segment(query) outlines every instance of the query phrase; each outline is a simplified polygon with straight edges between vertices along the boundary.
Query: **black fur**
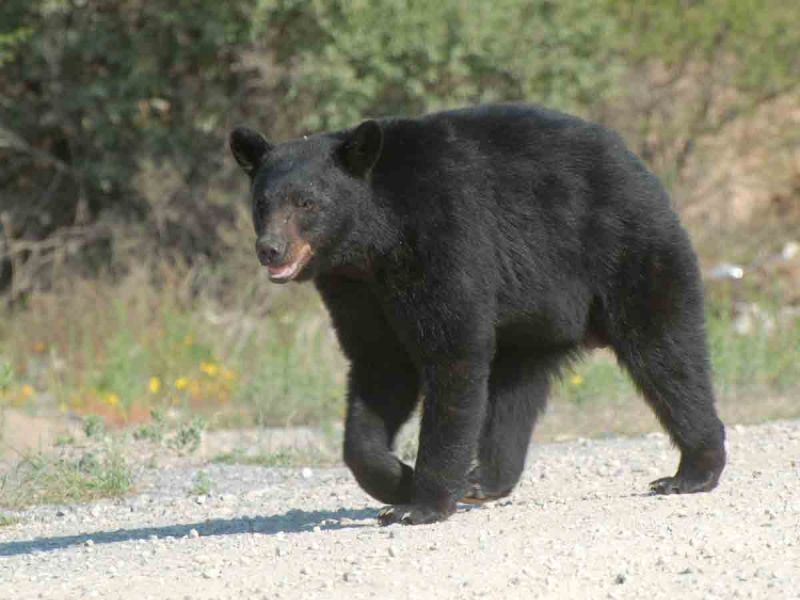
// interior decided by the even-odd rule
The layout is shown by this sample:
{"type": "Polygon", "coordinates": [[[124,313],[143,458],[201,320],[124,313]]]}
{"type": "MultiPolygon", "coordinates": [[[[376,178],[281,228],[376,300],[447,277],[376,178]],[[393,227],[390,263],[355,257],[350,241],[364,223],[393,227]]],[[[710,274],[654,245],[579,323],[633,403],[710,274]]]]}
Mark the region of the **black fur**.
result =
{"type": "Polygon", "coordinates": [[[715,411],[704,330],[702,289],[695,254],[662,186],[613,132],[571,116],[529,105],[491,105],[407,119],[371,120],[354,130],[317,135],[272,147],[240,129],[230,142],[239,161],[253,166],[254,220],[259,237],[268,232],[311,245],[313,256],[295,279],[313,279],[332,317],[344,352],[351,362],[344,458],[362,487],[380,501],[399,506],[381,513],[382,522],[423,523],[447,518],[461,498],[475,501],[507,495],[518,481],[535,420],[544,407],[549,381],[561,363],[586,348],[608,344],[615,352],[682,453],[677,475],[652,483],[656,493],[707,491],[715,487],[725,463],[724,429],[715,411]],[[402,464],[390,451],[397,431],[420,399],[424,405],[416,468],[402,464]]]}

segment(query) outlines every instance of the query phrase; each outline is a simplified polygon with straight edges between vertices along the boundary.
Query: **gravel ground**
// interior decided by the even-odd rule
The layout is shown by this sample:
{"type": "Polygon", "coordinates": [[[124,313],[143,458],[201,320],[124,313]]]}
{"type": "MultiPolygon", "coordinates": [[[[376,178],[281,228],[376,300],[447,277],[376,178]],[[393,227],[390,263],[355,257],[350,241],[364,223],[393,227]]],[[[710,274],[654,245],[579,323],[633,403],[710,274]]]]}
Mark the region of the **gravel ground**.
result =
{"type": "Polygon", "coordinates": [[[379,505],[362,493],[344,469],[287,469],[213,465],[206,468],[214,487],[210,496],[189,497],[197,466],[180,465],[144,474],[135,497],[78,506],[39,507],[18,513],[20,523],[0,529],[0,599],[292,598],[501,598],[800,598],[800,421],[729,429],[729,465],[719,488],[713,493],[690,496],[655,497],[643,494],[650,479],[671,473],[678,457],[661,433],[635,439],[582,440],[533,447],[524,479],[512,498],[478,508],[465,507],[445,523],[421,527],[376,527],[375,518],[379,505]]]}

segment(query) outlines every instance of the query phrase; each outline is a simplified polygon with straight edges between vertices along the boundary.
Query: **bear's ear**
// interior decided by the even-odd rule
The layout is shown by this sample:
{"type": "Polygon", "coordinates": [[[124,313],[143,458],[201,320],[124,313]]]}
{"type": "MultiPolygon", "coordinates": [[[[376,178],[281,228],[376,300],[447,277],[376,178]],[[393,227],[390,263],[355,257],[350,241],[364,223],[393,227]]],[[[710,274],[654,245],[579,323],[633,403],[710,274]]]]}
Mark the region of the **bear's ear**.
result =
{"type": "Polygon", "coordinates": [[[259,133],[251,129],[244,127],[237,127],[231,133],[229,137],[229,145],[232,153],[237,162],[247,174],[252,176],[273,146],[259,133]]]}
{"type": "Polygon", "coordinates": [[[376,163],[381,154],[383,143],[383,132],[380,125],[374,120],[367,120],[358,126],[341,145],[338,152],[343,165],[351,174],[357,177],[365,177],[376,163]]]}

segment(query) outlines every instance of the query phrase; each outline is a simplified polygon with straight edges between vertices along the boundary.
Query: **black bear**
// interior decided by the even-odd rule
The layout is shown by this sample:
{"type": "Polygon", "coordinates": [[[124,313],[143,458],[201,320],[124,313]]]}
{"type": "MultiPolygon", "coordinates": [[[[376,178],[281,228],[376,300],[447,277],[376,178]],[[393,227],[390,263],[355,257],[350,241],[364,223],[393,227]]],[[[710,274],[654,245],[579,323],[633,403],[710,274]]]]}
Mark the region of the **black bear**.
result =
{"type": "Polygon", "coordinates": [[[437,113],[421,117],[368,120],[353,129],[310,136],[274,145],[252,129],[236,128],[229,139],[233,155],[250,177],[257,255],[274,282],[313,280],[330,314],[343,350],[350,363],[344,458],[363,490],[388,505],[379,515],[381,523],[427,523],[448,518],[459,501],[481,501],[506,496],[519,480],[534,424],[544,407],[550,381],[562,364],[588,347],[610,346],[681,451],[677,475],[652,482],[651,491],[663,494],[709,491],[716,486],[725,463],[724,428],[715,411],[705,335],[702,288],[696,256],[662,186],[614,132],[575,117],[531,105],[498,104],[437,113]],[[420,401],[423,405],[418,457],[414,469],[392,454],[394,436],[420,401]]]}

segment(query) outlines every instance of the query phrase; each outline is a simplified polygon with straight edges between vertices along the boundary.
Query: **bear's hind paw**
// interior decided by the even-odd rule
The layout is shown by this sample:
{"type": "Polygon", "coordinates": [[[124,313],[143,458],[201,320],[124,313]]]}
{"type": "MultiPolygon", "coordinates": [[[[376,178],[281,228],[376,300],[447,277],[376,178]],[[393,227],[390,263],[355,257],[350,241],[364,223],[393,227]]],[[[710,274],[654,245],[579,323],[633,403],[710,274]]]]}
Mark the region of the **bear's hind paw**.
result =
{"type": "Polygon", "coordinates": [[[691,493],[707,492],[715,488],[717,484],[716,478],[710,476],[704,479],[696,479],[677,476],[660,478],[650,483],[649,488],[652,495],[686,494],[691,493]]]}

